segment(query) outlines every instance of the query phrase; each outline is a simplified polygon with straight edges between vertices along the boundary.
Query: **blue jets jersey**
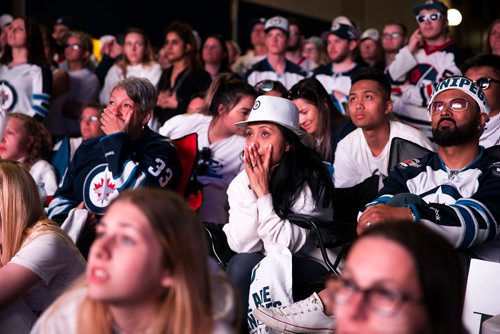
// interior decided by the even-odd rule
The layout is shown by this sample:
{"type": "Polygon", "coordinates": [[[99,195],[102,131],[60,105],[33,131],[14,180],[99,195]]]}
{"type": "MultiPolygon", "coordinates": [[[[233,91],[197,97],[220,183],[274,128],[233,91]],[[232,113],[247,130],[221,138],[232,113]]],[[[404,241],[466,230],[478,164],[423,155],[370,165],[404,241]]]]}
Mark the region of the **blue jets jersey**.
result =
{"type": "Polygon", "coordinates": [[[477,257],[487,260],[500,262],[500,157],[500,145],[487,149],[482,149],[480,154],[468,167],[458,170],[450,169],[445,166],[438,154],[433,153],[421,159],[412,159],[399,164],[386,180],[379,197],[367,206],[388,202],[395,194],[406,193],[418,194],[425,203],[421,204],[410,204],[417,220],[444,236],[457,248],[466,248],[477,257]]]}
{"type": "Polygon", "coordinates": [[[93,138],[83,142],[76,152],[74,158],[66,172],[59,188],[49,206],[49,216],[53,219],[64,220],[70,210],[83,201],[88,210],[97,214],[102,215],[112,199],[118,196],[120,192],[126,189],[146,186],[176,188],[181,174],[181,168],[176,149],[169,139],[154,132],[147,127],[137,140],[132,141],[128,134],[122,132],[98,138],[93,138]]]}

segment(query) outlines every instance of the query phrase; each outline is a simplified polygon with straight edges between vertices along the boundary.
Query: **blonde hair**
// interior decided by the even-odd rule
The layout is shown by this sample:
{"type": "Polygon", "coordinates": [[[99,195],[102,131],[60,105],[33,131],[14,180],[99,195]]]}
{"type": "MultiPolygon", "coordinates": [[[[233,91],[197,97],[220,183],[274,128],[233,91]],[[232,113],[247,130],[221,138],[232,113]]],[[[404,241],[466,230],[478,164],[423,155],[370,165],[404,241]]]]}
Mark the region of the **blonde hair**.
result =
{"type": "Polygon", "coordinates": [[[22,247],[41,234],[49,232],[54,232],[64,237],[65,239],[70,240],[68,236],[61,230],[57,224],[46,218],[37,185],[27,170],[19,162],[4,160],[0,162],[0,210],[2,238],[2,243],[0,261],[1,266],[7,264],[22,247]]]}
{"type": "MultiPolygon", "coordinates": [[[[135,206],[146,216],[162,248],[164,264],[171,272],[173,282],[159,302],[156,313],[151,320],[148,333],[193,334],[212,333],[212,312],[207,248],[201,225],[195,213],[189,209],[184,200],[174,192],[160,189],[140,189],[123,192],[112,204],[125,202],[135,206]]],[[[79,306],[77,323],[78,333],[112,333],[112,318],[106,304],[92,299],[87,295],[79,306]]],[[[82,282],[79,286],[87,284],[82,282]]]]}
{"type": "MultiPolygon", "coordinates": [[[[129,28],[125,34],[125,40],[127,35],[134,33],[141,35],[143,39],[144,52],[143,57],[140,63],[145,67],[152,66],[155,62],[154,58],[154,54],[149,37],[143,29],[137,28],[129,28]]],[[[129,59],[124,55],[123,59],[120,60],[116,63],[122,72],[124,80],[127,77],[127,66],[131,65],[129,59]]]]}

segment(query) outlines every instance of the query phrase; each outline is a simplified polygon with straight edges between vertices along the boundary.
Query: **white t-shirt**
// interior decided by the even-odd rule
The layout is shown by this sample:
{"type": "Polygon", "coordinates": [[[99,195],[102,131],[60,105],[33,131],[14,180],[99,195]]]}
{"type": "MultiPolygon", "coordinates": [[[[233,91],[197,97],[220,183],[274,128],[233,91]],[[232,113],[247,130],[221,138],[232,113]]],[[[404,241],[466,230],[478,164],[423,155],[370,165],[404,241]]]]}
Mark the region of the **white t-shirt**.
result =
{"type": "Polygon", "coordinates": [[[344,188],[351,187],[360,183],[369,177],[375,174],[383,176],[382,179],[388,176],[388,169],[390,145],[391,141],[395,137],[406,139],[431,150],[435,149],[423,132],[397,121],[390,121],[390,134],[389,139],[382,152],[376,157],[374,157],[366,141],[365,137],[361,128],[355,130],[345,137],[339,142],[335,153],[334,170],[334,183],[336,188],[344,188]]]}
{"type": "Polygon", "coordinates": [[[202,221],[213,222],[220,224],[225,224],[228,220],[228,207],[226,191],[230,183],[234,178],[244,167],[243,160],[239,157],[244,148],[245,139],[243,136],[235,135],[213,143],[209,142],[208,134],[209,126],[214,117],[196,113],[190,114],[179,115],[169,120],[160,128],[159,133],[174,140],[195,132],[198,134],[198,150],[200,151],[204,148],[208,148],[211,152],[209,160],[204,163],[202,155],[200,157],[199,164],[208,163],[207,173],[204,175],[198,175],[197,180],[204,186],[203,191],[203,202],[199,212],[200,217],[202,221]]]}
{"type": "Polygon", "coordinates": [[[30,169],[30,173],[36,183],[40,186],[40,182],[44,183],[44,188],[48,196],[53,196],[58,188],[57,177],[54,168],[51,164],[44,160],[38,160],[30,169]]]}
{"type": "MultiPolygon", "coordinates": [[[[141,78],[145,78],[149,80],[156,87],[161,75],[162,71],[160,66],[158,63],[154,63],[147,66],[142,64],[135,65],[131,65],[127,66],[126,78],[136,77],[141,78]]],[[[110,69],[106,75],[104,85],[99,95],[99,99],[102,104],[107,105],[109,101],[109,96],[112,90],[116,85],[121,80],[125,79],[121,69],[115,63],[110,69]]]]}
{"type": "Polygon", "coordinates": [[[53,232],[47,232],[38,236],[21,248],[15,256],[8,262],[20,265],[30,270],[42,279],[39,283],[26,292],[23,299],[36,314],[43,311],[77,278],[84,272],[86,263],[84,259],[74,244],[69,240],[64,239],[61,235],[53,232]]]}

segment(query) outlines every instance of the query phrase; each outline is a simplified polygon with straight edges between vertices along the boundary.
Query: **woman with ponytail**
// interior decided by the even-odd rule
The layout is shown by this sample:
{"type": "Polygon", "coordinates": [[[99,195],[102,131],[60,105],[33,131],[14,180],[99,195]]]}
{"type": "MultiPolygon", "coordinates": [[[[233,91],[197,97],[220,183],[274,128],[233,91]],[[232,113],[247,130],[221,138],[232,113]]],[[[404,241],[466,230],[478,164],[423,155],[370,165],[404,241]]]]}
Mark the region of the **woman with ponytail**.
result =
{"type": "Polygon", "coordinates": [[[214,81],[208,89],[202,109],[200,113],[181,115],[177,116],[166,122],[160,130],[160,134],[175,140],[191,133],[198,133],[198,147],[200,151],[200,157],[197,172],[197,180],[203,185],[203,202],[199,212],[202,221],[211,222],[222,224],[226,223],[228,218],[227,212],[228,208],[226,190],[230,182],[243,168],[243,161],[239,158],[244,146],[244,131],[233,123],[246,120],[254,103],[257,93],[253,87],[232,74],[220,74],[214,81]]]}

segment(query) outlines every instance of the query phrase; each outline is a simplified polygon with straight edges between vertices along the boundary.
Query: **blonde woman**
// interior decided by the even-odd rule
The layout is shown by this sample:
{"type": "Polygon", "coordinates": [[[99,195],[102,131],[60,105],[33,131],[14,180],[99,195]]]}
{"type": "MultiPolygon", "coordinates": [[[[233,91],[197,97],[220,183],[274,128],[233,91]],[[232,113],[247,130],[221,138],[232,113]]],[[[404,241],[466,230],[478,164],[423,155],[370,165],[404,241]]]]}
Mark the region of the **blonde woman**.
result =
{"type": "Polygon", "coordinates": [[[18,333],[27,332],[34,317],[42,312],[84,271],[85,261],[67,235],[53,222],[46,218],[36,184],[25,168],[18,163],[11,161],[0,161],[0,224],[1,230],[0,267],[0,284],[2,292],[0,294],[0,332],[7,332],[14,331],[18,333]]]}
{"type": "Polygon", "coordinates": [[[228,284],[222,284],[224,279],[210,277],[207,250],[201,226],[194,212],[190,210],[180,196],[167,190],[146,188],[122,193],[109,207],[97,227],[97,237],[91,248],[85,278],[71,290],[62,296],[40,319],[31,333],[159,333],[180,334],[233,333],[232,290],[228,284]]]}
{"type": "Polygon", "coordinates": [[[123,79],[133,77],[146,78],[154,85],[158,84],[162,71],[160,65],[154,59],[154,53],[148,35],[142,29],[134,28],[130,28],[127,32],[125,36],[123,49],[124,53],[124,58],[111,67],[105,78],[104,85],[100,93],[99,97],[101,104],[108,105],[110,94],[113,88],[123,79]]]}

